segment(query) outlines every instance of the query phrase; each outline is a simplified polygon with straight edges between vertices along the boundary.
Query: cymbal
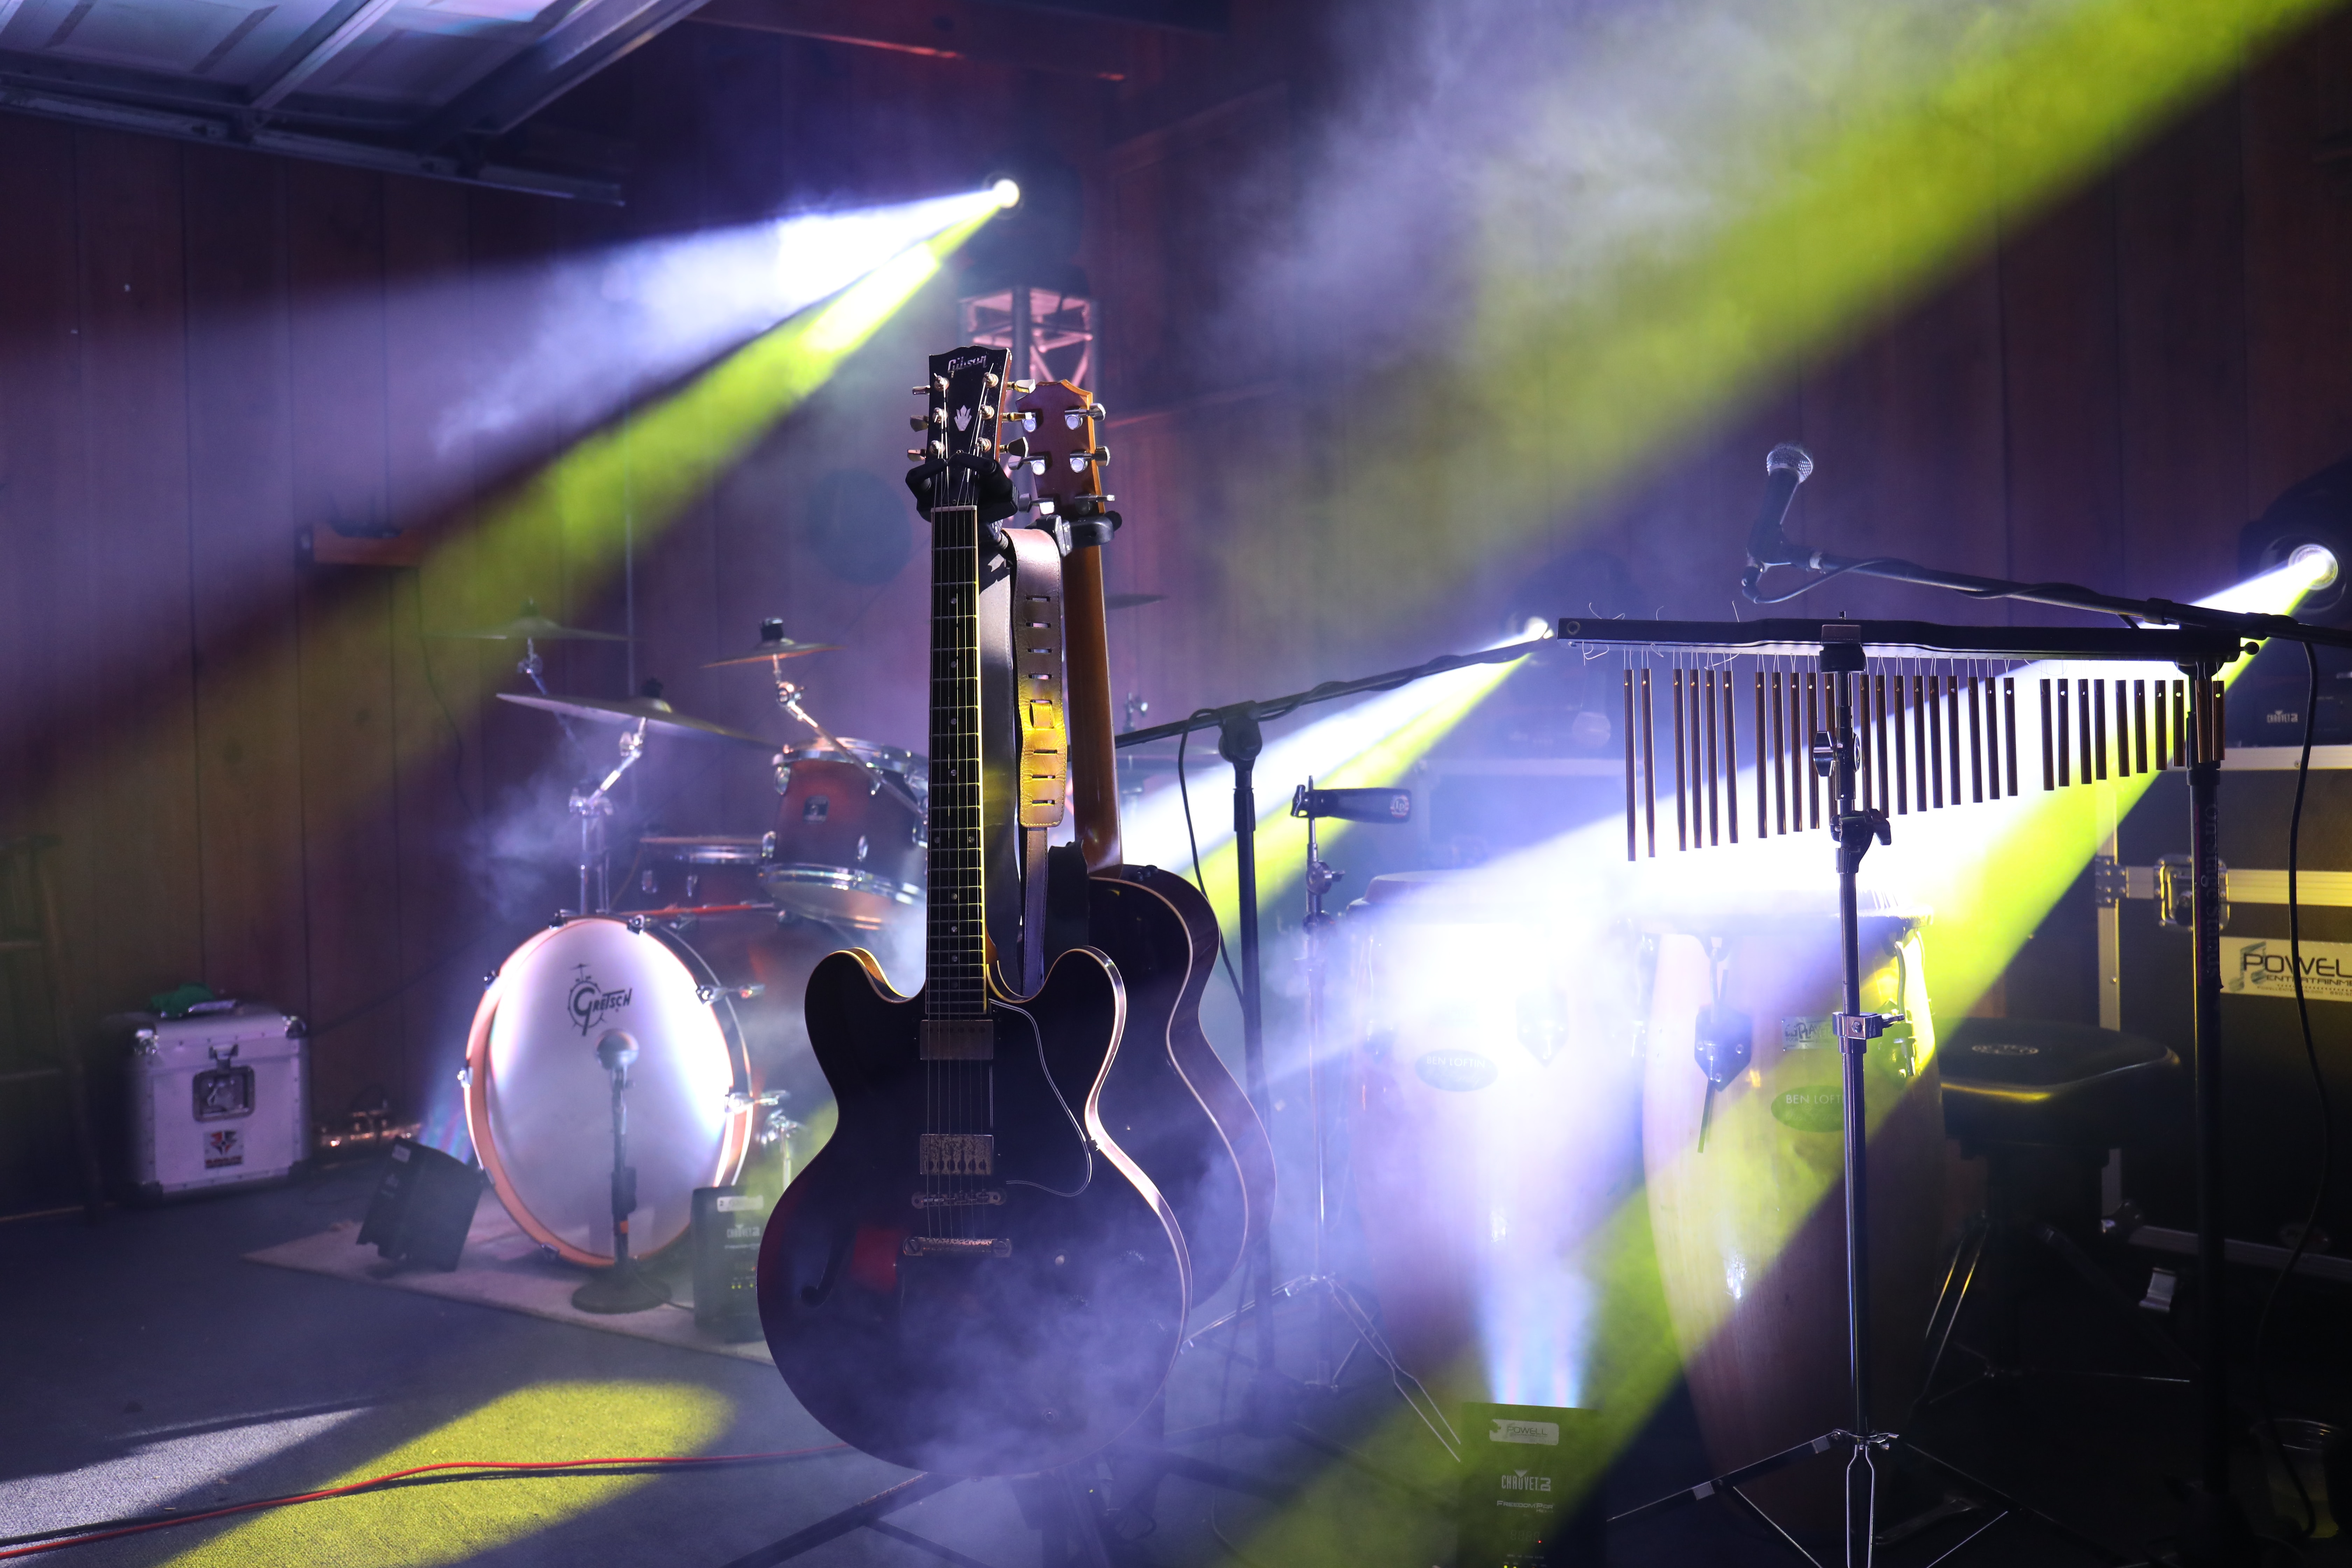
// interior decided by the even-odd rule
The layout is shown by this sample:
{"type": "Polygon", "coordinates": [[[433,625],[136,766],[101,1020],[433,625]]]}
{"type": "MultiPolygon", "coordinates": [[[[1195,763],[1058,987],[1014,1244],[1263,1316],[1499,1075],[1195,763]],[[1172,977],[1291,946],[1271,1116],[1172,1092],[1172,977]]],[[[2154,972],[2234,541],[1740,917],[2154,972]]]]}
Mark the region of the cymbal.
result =
{"type": "Polygon", "coordinates": [[[1105,598],[1106,608],[1114,611],[1137,607],[1163,601],[1168,595],[1155,594],[1127,593],[1107,595],[1105,598]]]}
{"type": "Polygon", "coordinates": [[[499,625],[476,629],[434,632],[429,635],[438,638],[478,640],[590,640],[621,642],[642,640],[626,636],[563,626],[541,615],[536,601],[525,600],[517,617],[499,625]]]}
{"type": "Polygon", "coordinates": [[[773,752],[776,748],[772,741],[678,712],[661,698],[636,697],[624,700],[543,697],[531,694],[499,693],[499,700],[564,716],[606,724],[626,724],[645,720],[648,730],[691,738],[723,740],[773,752]]]}
{"type": "Polygon", "coordinates": [[[841,645],[813,645],[797,642],[784,636],[781,620],[771,618],[761,622],[761,641],[748,652],[721,658],[706,664],[705,668],[766,662],[771,660],[837,650],[841,645]]]}

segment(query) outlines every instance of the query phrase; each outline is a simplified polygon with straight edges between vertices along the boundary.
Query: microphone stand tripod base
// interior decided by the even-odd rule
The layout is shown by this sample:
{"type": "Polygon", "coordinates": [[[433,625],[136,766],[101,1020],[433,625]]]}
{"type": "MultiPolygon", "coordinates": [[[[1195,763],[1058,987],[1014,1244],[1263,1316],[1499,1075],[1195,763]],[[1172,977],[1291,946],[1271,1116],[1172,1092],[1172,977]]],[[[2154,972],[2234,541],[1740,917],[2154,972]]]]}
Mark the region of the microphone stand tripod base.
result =
{"type": "Polygon", "coordinates": [[[668,1303],[672,1292],[665,1282],[641,1271],[635,1259],[625,1255],[572,1292],[572,1304],[579,1311],[601,1315],[621,1315],[651,1310],[668,1303]]]}

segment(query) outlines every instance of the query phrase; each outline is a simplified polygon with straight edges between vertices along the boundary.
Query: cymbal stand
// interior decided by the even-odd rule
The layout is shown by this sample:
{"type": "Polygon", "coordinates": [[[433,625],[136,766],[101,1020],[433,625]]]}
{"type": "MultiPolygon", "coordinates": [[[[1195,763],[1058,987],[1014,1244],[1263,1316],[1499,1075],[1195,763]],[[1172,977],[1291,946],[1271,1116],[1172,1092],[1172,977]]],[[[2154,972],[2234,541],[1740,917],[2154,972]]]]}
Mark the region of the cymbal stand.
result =
{"type": "Polygon", "coordinates": [[[578,866],[580,913],[609,911],[607,821],[613,811],[609,792],[642,756],[646,721],[641,719],[632,727],[624,731],[619,740],[620,761],[589,794],[574,790],[570,798],[569,810],[580,822],[581,847],[578,866]],[[592,878],[595,902],[590,903],[592,878]]]}
{"type": "Polygon", "coordinates": [[[543,680],[544,660],[536,650],[535,638],[525,637],[526,650],[524,658],[516,666],[516,670],[530,679],[541,696],[551,695],[543,680]]]}
{"type": "Polygon", "coordinates": [[[783,677],[782,658],[772,660],[778,701],[783,710],[807,726],[827,748],[864,767],[875,780],[874,791],[888,787],[911,808],[919,813],[925,809],[925,803],[916,797],[909,785],[861,753],[844,744],[807,710],[803,703],[803,689],[783,677]]]}

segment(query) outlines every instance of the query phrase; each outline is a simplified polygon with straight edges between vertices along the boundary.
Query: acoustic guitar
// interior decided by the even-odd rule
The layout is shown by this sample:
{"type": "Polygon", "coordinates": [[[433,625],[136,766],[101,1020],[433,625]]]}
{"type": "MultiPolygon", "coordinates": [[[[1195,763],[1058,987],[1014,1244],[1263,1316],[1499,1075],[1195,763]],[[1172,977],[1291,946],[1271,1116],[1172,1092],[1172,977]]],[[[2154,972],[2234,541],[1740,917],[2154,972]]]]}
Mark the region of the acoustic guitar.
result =
{"type": "Polygon", "coordinates": [[[805,1009],[812,1047],[839,1103],[834,1137],[783,1193],[764,1232],[757,1279],[763,1330],[780,1372],[810,1414],[843,1440],[897,1465],[960,1477],[1032,1472],[1072,1464],[1108,1445],[1154,1401],[1179,1347],[1190,1299],[1183,1240],[1165,1201],[1105,1129],[1098,1100],[1120,1038],[1126,1003],[1118,972],[1098,951],[1062,953],[1033,996],[1008,997],[991,982],[982,862],[978,599],[982,558],[993,537],[978,504],[984,490],[1005,489],[997,444],[1005,353],[971,346],[931,358],[927,414],[933,573],[926,972],[919,995],[897,996],[866,952],[831,954],[811,975],[805,1009]]]}
{"type": "Polygon", "coordinates": [[[1099,479],[1106,452],[1097,442],[1101,410],[1087,392],[1066,381],[1038,384],[1012,399],[1013,438],[1025,442],[1040,526],[1056,521],[1069,527],[1074,545],[1063,565],[1072,804],[1087,879],[1085,942],[1112,958],[1127,987],[1128,1011],[1122,1046],[1100,1097],[1104,1121],[1125,1152],[1150,1175],[1175,1213],[1186,1242],[1195,1301],[1213,1294],[1234,1272],[1273,1211],[1276,1173],[1270,1142],[1256,1111],[1201,1030],[1198,1005],[1217,964],[1221,930],[1212,907],[1189,879],[1156,867],[1123,865],[1101,554],[1115,522],[1099,479]]]}

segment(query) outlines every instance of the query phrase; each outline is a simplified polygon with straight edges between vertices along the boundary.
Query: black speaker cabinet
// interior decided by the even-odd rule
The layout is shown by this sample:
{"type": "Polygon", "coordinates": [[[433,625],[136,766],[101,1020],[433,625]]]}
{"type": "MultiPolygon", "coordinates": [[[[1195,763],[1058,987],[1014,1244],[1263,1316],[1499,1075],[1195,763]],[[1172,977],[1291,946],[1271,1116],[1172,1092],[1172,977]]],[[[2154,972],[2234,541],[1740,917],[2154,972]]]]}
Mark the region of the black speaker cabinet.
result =
{"type": "Polygon", "coordinates": [[[357,1239],[359,1245],[375,1245],[383,1258],[453,1271],[457,1266],[483,1187],[483,1173],[441,1151],[404,1137],[394,1142],[385,1157],[383,1169],[357,1239]]]}
{"type": "Polygon", "coordinates": [[[762,1331],[757,1303],[757,1262],[769,1200],[739,1186],[697,1188],[691,1195],[694,1309],[697,1325],[733,1342],[759,1338],[762,1331]]]}

